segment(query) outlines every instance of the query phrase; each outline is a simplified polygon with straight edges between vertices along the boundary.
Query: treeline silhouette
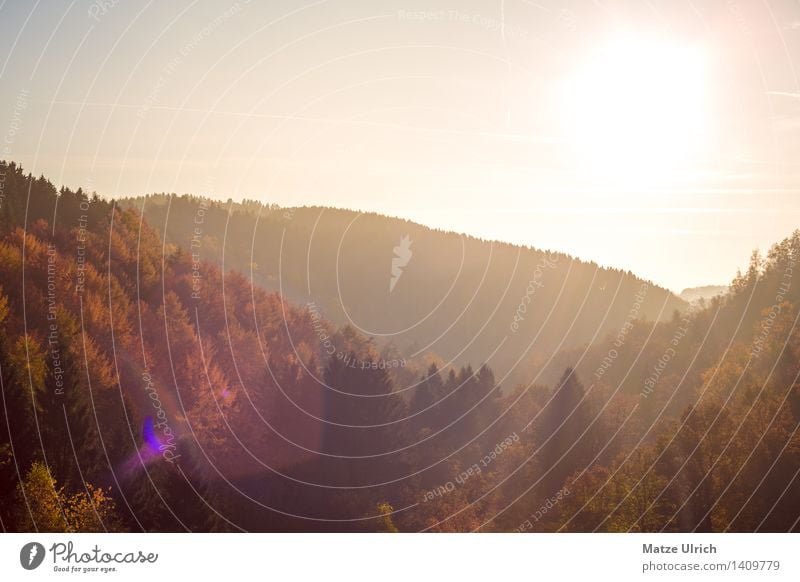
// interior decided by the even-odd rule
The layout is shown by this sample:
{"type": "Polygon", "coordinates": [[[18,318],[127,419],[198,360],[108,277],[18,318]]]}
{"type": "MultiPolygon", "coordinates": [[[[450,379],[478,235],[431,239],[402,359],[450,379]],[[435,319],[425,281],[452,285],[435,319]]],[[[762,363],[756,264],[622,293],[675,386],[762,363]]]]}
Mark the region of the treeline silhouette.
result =
{"type": "MultiPolygon", "coordinates": [[[[3,164],[0,215],[0,375],[4,416],[0,426],[0,524],[5,531],[769,531],[797,530],[800,339],[796,324],[800,287],[793,282],[800,232],[776,245],[764,259],[754,254],[749,269],[734,280],[729,294],[656,323],[643,302],[658,296],[649,286],[636,318],[629,318],[632,300],[645,283],[635,279],[615,328],[587,318],[584,333],[598,338],[530,358],[525,382],[500,381],[483,357],[453,365],[433,347],[412,358],[400,346],[374,340],[352,326],[335,324],[312,285],[312,305],[295,303],[251,281],[251,271],[222,270],[220,257],[199,257],[191,241],[166,243],[137,210],[26,175],[18,165],[3,164]]],[[[395,292],[407,277],[425,294],[425,280],[443,277],[417,248],[395,292]]],[[[331,237],[309,272],[335,270],[331,237]]],[[[312,210],[296,212],[261,226],[287,245],[282,223],[312,210]]],[[[585,294],[562,296],[555,310],[579,312],[585,294]]],[[[226,258],[251,246],[236,238],[224,244],[226,258]]],[[[280,288],[276,271],[261,262],[256,270],[280,288]]],[[[424,242],[424,230],[407,222],[402,228],[424,242]]],[[[376,224],[373,240],[395,241],[376,224]]],[[[381,278],[388,293],[389,266],[381,278]]],[[[200,199],[186,203],[196,214],[200,199]]],[[[305,263],[290,268],[306,273],[305,263]]]]}

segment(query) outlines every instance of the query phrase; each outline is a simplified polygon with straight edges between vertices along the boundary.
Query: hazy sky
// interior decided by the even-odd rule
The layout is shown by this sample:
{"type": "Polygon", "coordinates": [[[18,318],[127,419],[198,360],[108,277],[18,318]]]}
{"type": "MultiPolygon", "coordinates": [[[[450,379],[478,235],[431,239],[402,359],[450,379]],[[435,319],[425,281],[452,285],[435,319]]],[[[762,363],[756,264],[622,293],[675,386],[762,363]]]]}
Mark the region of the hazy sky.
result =
{"type": "Polygon", "coordinates": [[[728,282],[756,246],[764,249],[800,225],[800,5],[795,1],[478,1],[154,2],[123,0],[55,2],[0,0],[0,128],[3,156],[57,182],[111,196],[167,191],[293,205],[316,204],[376,211],[474,235],[565,251],[604,264],[625,268],[672,288],[728,282]]]}

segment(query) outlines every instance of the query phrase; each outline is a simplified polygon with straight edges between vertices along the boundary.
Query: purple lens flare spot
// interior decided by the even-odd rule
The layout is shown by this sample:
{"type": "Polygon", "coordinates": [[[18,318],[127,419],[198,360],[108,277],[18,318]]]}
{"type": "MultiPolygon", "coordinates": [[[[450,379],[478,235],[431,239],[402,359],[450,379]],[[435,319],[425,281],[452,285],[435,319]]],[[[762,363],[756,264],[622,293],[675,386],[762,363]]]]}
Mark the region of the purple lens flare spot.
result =
{"type": "Polygon", "coordinates": [[[143,428],[143,438],[145,442],[153,452],[160,452],[162,445],[155,433],[154,423],[152,417],[148,416],[144,419],[143,428]]]}

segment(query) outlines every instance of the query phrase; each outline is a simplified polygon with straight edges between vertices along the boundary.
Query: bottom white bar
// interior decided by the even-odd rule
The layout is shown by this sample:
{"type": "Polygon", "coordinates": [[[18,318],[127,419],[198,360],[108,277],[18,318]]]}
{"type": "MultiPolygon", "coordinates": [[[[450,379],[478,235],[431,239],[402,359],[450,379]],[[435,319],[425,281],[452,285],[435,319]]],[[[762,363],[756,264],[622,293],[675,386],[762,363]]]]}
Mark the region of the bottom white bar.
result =
{"type": "Polygon", "coordinates": [[[446,580],[468,581],[507,580],[517,578],[551,580],[606,579],[623,580],[800,580],[798,537],[788,534],[345,534],[0,534],[0,580],[92,579],[115,580],[179,580],[191,575],[203,580],[226,577],[230,580],[270,579],[275,580],[377,581],[446,580]]]}

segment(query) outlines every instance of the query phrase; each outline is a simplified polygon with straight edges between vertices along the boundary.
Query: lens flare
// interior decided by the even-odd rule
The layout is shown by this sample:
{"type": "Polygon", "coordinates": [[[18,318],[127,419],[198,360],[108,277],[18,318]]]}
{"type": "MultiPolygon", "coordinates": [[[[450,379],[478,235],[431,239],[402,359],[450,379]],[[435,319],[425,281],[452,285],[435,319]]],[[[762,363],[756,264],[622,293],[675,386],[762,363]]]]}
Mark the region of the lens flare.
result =
{"type": "Polygon", "coordinates": [[[144,418],[142,433],[145,444],[152,450],[150,451],[157,453],[161,451],[161,447],[162,445],[155,433],[154,423],[152,417],[148,416],[144,418]]]}

